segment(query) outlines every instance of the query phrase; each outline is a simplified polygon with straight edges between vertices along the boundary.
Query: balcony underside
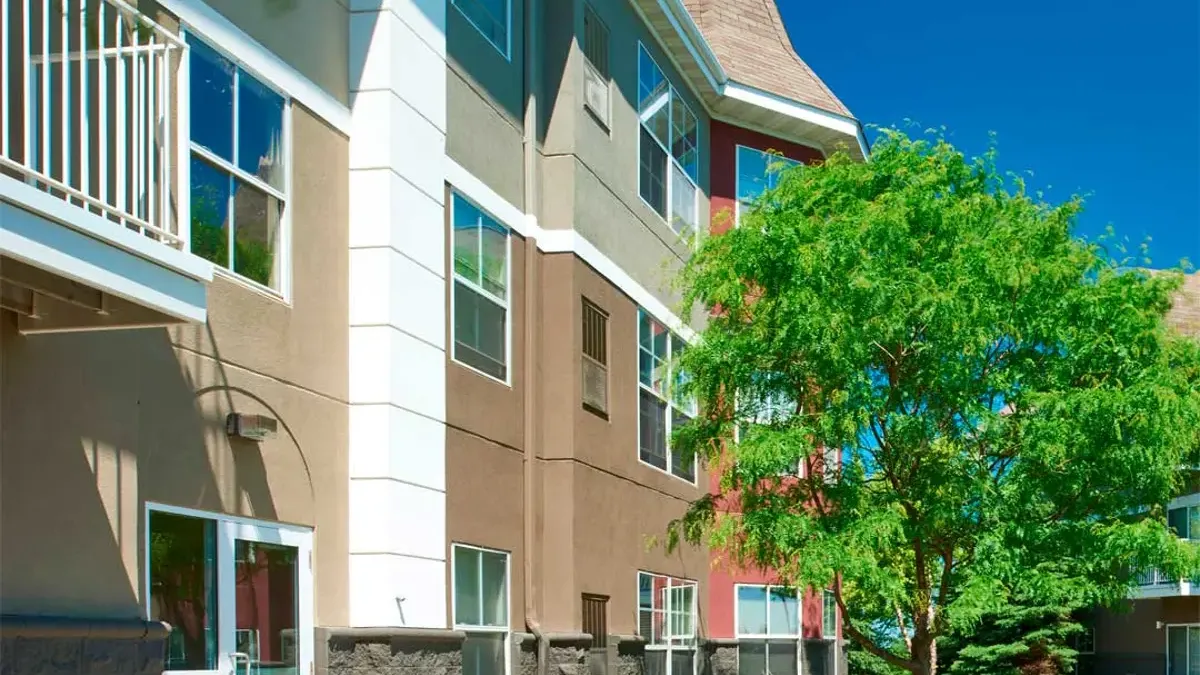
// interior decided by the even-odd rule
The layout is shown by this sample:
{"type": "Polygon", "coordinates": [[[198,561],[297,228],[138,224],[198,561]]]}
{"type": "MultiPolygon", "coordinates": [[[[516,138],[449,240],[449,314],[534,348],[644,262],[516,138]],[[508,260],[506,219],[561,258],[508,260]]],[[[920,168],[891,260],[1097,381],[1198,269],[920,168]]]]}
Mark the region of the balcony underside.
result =
{"type": "Polygon", "coordinates": [[[0,174],[0,308],[16,313],[21,333],[62,332],[138,328],[206,321],[206,291],[213,274],[211,264],[189,253],[169,247],[153,239],[12,178],[0,174]]]}

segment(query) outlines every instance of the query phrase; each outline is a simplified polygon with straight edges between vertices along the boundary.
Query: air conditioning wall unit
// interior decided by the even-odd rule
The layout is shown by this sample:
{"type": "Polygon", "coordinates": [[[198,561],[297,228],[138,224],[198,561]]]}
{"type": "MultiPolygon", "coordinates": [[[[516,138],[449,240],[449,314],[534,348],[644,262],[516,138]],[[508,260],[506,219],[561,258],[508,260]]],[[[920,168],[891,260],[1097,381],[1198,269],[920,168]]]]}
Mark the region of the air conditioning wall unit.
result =
{"type": "Polygon", "coordinates": [[[584,73],[584,105],[606,129],[610,128],[610,83],[608,79],[603,77],[591,64],[585,62],[584,73]]]}
{"type": "Polygon", "coordinates": [[[585,354],[581,358],[582,370],[582,400],[585,405],[597,412],[607,414],[607,368],[585,354]]]}

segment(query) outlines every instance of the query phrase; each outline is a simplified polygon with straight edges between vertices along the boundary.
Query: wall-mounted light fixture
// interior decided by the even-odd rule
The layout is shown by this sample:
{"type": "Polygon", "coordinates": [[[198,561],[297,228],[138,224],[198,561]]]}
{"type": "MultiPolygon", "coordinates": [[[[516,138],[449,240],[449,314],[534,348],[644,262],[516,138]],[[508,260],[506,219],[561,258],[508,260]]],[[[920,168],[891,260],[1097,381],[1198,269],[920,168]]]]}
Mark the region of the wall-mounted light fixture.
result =
{"type": "Polygon", "coordinates": [[[226,425],[227,435],[255,441],[262,441],[274,437],[277,431],[278,423],[276,419],[265,415],[238,413],[231,413],[227,416],[226,425]]]}

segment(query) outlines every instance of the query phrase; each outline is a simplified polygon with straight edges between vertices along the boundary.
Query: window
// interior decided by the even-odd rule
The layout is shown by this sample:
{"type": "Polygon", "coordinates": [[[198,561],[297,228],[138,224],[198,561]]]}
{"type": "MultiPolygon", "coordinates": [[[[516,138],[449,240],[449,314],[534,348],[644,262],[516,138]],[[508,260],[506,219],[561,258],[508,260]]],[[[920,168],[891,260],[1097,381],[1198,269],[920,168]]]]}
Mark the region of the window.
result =
{"type": "MultiPolygon", "coordinates": [[[[735,428],[735,441],[739,443],[747,439],[752,432],[752,427],[759,425],[765,426],[785,423],[796,413],[796,404],[790,397],[779,392],[760,394],[751,387],[751,391],[739,393],[738,401],[740,422],[735,428]]],[[[804,465],[798,456],[782,473],[785,475],[804,476],[804,465]]]]}
{"type": "Polygon", "coordinates": [[[288,189],[289,135],[289,101],[197,37],[189,34],[190,62],[190,244],[192,252],[239,276],[283,295],[284,291],[288,189]]]}
{"type": "Polygon", "coordinates": [[[833,447],[826,447],[823,452],[822,467],[826,484],[835,481],[841,462],[841,452],[839,448],[833,447]]]}
{"type": "Polygon", "coordinates": [[[1168,509],[1168,526],[1181,538],[1200,541],[1200,504],[1191,506],[1168,509]]]}
{"type": "Polygon", "coordinates": [[[796,592],[783,587],[756,585],[737,585],[735,610],[738,642],[738,675],[795,675],[798,671],[799,640],[801,621],[800,603],[796,592]]]}
{"type": "Polygon", "coordinates": [[[827,589],[823,591],[822,613],[822,637],[827,640],[832,640],[836,639],[837,633],[837,606],[835,592],[831,589],[827,589]]]}
{"type": "Polygon", "coordinates": [[[146,612],[152,620],[166,622],[172,627],[165,643],[165,671],[234,671],[229,650],[248,655],[247,668],[256,672],[269,666],[283,672],[309,672],[312,656],[312,621],[312,583],[311,568],[303,562],[310,560],[312,532],[306,529],[244,520],[226,520],[223,516],[148,504],[146,512],[147,537],[146,612]],[[261,592],[270,588],[269,598],[261,592]]]}
{"type": "Polygon", "coordinates": [[[592,649],[601,649],[607,647],[607,610],[608,596],[583,593],[582,598],[582,622],[583,632],[592,636],[592,649]]]}
{"type": "Polygon", "coordinates": [[[454,274],[452,293],[454,344],[453,358],[464,365],[504,382],[508,380],[509,332],[509,299],[508,295],[510,243],[509,230],[457,193],[452,194],[452,237],[454,274]]]}
{"type": "Polygon", "coordinates": [[[509,55],[510,46],[509,37],[509,25],[511,18],[511,0],[451,0],[451,2],[476,29],[507,59],[509,55]]]}
{"type": "Polygon", "coordinates": [[[692,675],[695,671],[696,582],[639,571],[638,635],[646,640],[645,667],[646,675],[692,675]]]}
{"type": "Polygon", "coordinates": [[[1167,675],[1200,675],[1200,623],[1190,625],[1167,625],[1167,675]]]}
{"type": "Polygon", "coordinates": [[[607,329],[608,315],[586,299],[582,299],[582,324],[581,328],[582,340],[581,376],[582,398],[584,407],[603,416],[607,416],[607,329]]]}
{"type": "Polygon", "coordinates": [[[780,175],[783,170],[799,165],[798,161],[739,145],[737,149],[736,159],[737,169],[736,187],[738,203],[737,208],[737,218],[750,207],[766,190],[776,188],[780,175]]]}
{"type": "Polygon", "coordinates": [[[456,544],[452,546],[454,626],[468,634],[463,646],[463,675],[505,675],[507,666],[509,583],[509,553],[456,544]]]}
{"type": "Polygon", "coordinates": [[[698,134],[698,124],[696,116],[669,82],[643,45],[639,44],[639,76],[638,93],[640,128],[639,173],[639,189],[642,199],[671,225],[674,231],[682,235],[697,228],[698,134]]]}
{"type": "Polygon", "coordinates": [[[685,342],[667,330],[665,326],[652,318],[643,310],[639,309],[639,456],[641,461],[693,483],[696,477],[694,459],[682,457],[671,451],[669,440],[673,430],[685,424],[696,416],[695,400],[685,399],[679,392],[685,381],[685,375],[672,364],[683,351],[685,342]]]}

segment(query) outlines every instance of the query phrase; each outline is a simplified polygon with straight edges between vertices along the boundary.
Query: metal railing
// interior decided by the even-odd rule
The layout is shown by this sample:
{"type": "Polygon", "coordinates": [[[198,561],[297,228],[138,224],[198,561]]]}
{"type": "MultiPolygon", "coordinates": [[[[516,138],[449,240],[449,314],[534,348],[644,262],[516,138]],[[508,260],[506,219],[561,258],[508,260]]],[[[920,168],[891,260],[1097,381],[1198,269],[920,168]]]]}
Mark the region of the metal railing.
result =
{"type": "Polygon", "coordinates": [[[0,0],[0,89],[4,103],[0,112],[0,171],[67,202],[168,245],[186,250],[186,218],[178,218],[175,206],[180,117],[177,107],[180,67],[185,64],[186,48],[181,39],[123,0],[0,0]]]}

